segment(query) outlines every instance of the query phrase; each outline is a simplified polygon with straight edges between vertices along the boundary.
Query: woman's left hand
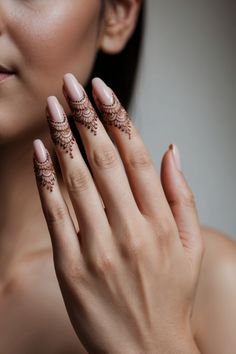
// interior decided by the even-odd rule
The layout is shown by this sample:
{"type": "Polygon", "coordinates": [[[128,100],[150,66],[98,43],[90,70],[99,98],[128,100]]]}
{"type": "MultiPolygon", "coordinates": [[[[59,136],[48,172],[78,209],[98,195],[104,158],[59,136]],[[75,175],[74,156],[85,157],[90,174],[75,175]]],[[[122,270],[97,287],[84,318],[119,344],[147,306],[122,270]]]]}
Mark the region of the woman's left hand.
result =
{"type": "Polygon", "coordinates": [[[203,254],[203,242],[194,197],[181,171],[179,161],[174,158],[173,146],[165,153],[162,162],[160,179],[155,169],[150,156],[138,132],[114,93],[99,79],[93,79],[93,96],[109,133],[114,141],[113,143],[97,115],[84,90],[72,74],[67,74],[64,78],[63,91],[71,109],[84,146],[92,173],[89,170],[71,133],[66,115],[55,97],[48,97],[47,116],[52,138],[61,168],[64,181],[69,193],[79,225],[79,232],[77,232],[58,184],[50,156],[40,140],[35,140],[34,168],[42,206],[52,240],[55,269],[68,313],[77,335],[89,353],[129,354],[184,353],[199,353],[192,337],[190,321],[193,302],[203,254]]]}

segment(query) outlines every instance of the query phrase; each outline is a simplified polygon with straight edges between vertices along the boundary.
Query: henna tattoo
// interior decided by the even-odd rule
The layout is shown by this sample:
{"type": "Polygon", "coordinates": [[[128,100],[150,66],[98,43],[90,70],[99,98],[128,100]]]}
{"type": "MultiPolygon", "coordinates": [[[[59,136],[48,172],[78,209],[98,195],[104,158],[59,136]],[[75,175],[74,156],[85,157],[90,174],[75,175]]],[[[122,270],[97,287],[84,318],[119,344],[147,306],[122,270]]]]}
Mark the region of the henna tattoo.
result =
{"type": "Polygon", "coordinates": [[[46,108],[46,114],[51,136],[54,143],[60,145],[66,153],[69,153],[70,157],[74,158],[73,154],[72,153],[73,147],[72,147],[75,142],[75,139],[72,133],[66,114],[63,111],[63,118],[64,118],[62,122],[55,122],[51,117],[48,108],[46,108]]]}
{"type": "Polygon", "coordinates": [[[97,123],[98,119],[97,115],[90,101],[84,91],[82,99],[73,101],[67,94],[64,89],[64,91],[65,95],[72,112],[73,117],[75,121],[80,123],[86,127],[95,135],[97,135],[97,131],[98,125],[97,123]]]}
{"type": "Polygon", "coordinates": [[[56,179],[55,178],[56,174],[54,168],[51,158],[47,150],[46,151],[47,158],[45,162],[39,162],[35,156],[34,154],[33,159],[33,167],[36,178],[39,183],[41,187],[46,187],[51,192],[53,191],[53,187],[56,179]]]}
{"type": "Polygon", "coordinates": [[[113,125],[121,130],[127,134],[128,134],[130,140],[131,138],[131,122],[127,112],[126,111],[114,93],[112,93],[113,102],[109,105],[103,103],[97,98],[101,112],[102,116],[102,118],[106,124],[111,125],[113,125]]]}

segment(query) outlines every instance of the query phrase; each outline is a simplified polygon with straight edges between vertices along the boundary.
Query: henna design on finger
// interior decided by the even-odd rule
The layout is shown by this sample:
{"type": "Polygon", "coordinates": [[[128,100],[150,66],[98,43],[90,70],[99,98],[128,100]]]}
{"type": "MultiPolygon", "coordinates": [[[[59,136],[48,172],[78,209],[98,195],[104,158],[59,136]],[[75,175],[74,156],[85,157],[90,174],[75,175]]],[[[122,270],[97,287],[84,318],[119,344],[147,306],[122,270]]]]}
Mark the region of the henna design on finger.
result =
{"type": "Polygon", "coordinates": [[[87,95],[83,91],[83,95],[82,99],[73,101],[68,95],[64,89],[63,91],[65,95],[72,112],[73,117],[75,121],[83,125],[89,129],[94,135],[97,135],[98,122],[98,118],[96,113],[87,95]]]}
{"type": "Polygon", "coordinates": [[[45,187],[51,192],[53,191],[53,187],[56,179],[55,177],[56,175],[55,171],[50,155],[46,149],[47,160],[43,162],[39,162],[35,156],[35,154],[34,153],[33,160],[33,167],[36,178],[39,183],[40,187],[45,187]]]}
{"type": "Polygon", "coordinates": [[[46,106],[46,112],[47,120],[49,127],[52,140],[56,146],[57,144],[62,147],[65,152],[69,154],[71,158],[75,158],[74,157],[72,153],[73,149],[73,144],[75,143],[75,139],[72,132],[66,115],[62,109],[63,118],[63,122],[57,122],[52,119],[49,112],[48,108],[46,106]]]}
{"type": "Polygon", "coordinates": [[[113,100],[112,104],[108,105],[103,103],[97,98],[101,112],[103,121],[106,123],[104,124],[112,125],[116,127],[127,134],[128,134],[130,140],[131,138],[131,121],[128,115],[128,114],[114,93],[112,91],[112,100],[113,100]]]}

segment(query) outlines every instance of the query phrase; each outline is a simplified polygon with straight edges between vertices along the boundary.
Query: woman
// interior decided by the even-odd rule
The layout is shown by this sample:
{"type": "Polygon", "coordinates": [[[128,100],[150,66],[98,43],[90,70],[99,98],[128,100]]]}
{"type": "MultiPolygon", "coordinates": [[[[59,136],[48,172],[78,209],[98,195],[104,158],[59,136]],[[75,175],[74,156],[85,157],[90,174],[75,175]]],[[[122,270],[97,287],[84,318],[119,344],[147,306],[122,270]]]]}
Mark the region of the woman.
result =
{"type": "MultiPolygon", "coordinates": [[[[174,264],[183,281],[178,303],[172,304],[175,311],[184,306],[184,313],[190,321],[191,329],[184,326],[181,332],[182,317],[175,316],[178,312],[170,311],[170,319],[175,319],[171,325],[163,311],[173,298],[164,296],[169,288],[174,292],[176,300],[178,282],[170,282],[169,274],[163,271],[164,277],[155,283],[160,286],[157,293],[156,313],[163,329],[151,337],[147,330],[148,343],[152,343],[149,348],[141,331],[139,336],[125,336],[132,331],[123,332],[131,323],[121,318],[121,327],[114,327],[114,320],[119,312],[115,306],[109,307],[107,302],[104,308],[92,303],[79,307],[82,302],[81,294],[74,284],[81,284],[78,275],[78,249],[86,240],[82,231],[78,234],[80,243],[76,243],[75,234],[81,228],[67,189],[60,177],[58,165],[54,159],[54,165],[57,169],[57,179],[51,168],[50,175],[56,179],[40,179],[40,166],[34,158],[34,164],[40,196],[53,243],[55,265],[62,292],[74,327],[81,341],[76,336],[68,318],[54,271],[51,244],[32,170],[32,143],[34,139],[35,158],[39,158],[43,151],[42,140],[53,160],[55,149],[60,161],[63,177],[70,171],[71,189],[75,193],[85,180],[78,167],[85,167],[67,126],[63,128],[72,144],[66,146],[67,154],[57,142],[56,129],[53,125],[53,114],[62,113],[58,100],[68,115],[74,107],[78,117],[75,128],[80,132],[88,153],[89,147],[101,146],[101,131],[105,140],[109,139],[94,113],[88,123],[89,129],[82,125],[75,97],[70,97],[70,88],[78,84],[70,73],[74,74],[82,85],[89,84],[92,70],[97,59],[96,73],[107,80],[116,74],[116,58],[97,57],[98,51],[109,54],[120,54],[132,36],[137,22],[141,2],[133,0],[102,1],[98,0],[49,0],[45,1],[29,0],[25,1],[7,0],[0,3],[0,101],[1,109],[0,130],[1,152],[1,196],[0,267],[1,271],[0,324],[0,351],[7,354],[48,353],[73,353],[102,352],[102,347],[112,354],[114,342],[116,352],[152,351],[156,344],[161,352],[197,352],[193,338],[202,353],[233,353],[235,349],[235,336],[233,331],[236,313],[235,297],[236,253],[235,244],[228,238],[217,231],[198,225],[196,211],[191,192],[182,174],[178,174],[179,159],[175,168],[170,150],[163,157],[161,178],[163,189],[156,178],[159,194],[163,203],[157,203],[157,218],[168,214],[168,229],[163,226],[163,217],[161,221],[163,235],[168,232],[170,219],[172,223],[171,241],[175,246],[173,255],[178,251],[178,261],[174,264]],[[194,229],[194,246],[190,257],[196,257],[194,263],[194,276],[187,278],[186,259],[178,241],[180,220],[185,226],[189,219],[191,214],[191,229],[185,240],[187,246],[194,229]],[[69,220],[61,203],[56,206],[54,196],[59,196],[61,190],[76,229],[63,229],[65,220],[69,220]],[[73,255],[76,260],[76,270],[70,261],[73,255]],[[182,199],[181,191],[187,193],[189,199],[182,199]],[[105,66],[106,77],[98,68],[105,66]],[[175,179],[181,183],[181,189],[174,184],[175,179]],[[109,315],[108,328],[103,324],[107,321],[105,315],[109,315]],[[113,59],[113,71],[107,64],[113,59]],[[85,309],[91,311],[91,316],[86,315],[85,309]],[[191,299],[185,307],[187,295],[191,299]],[[104,333],[112,339],[106,341],[104,333]],[[175,203],[177,197],[183,204],[175,203]],[[46,102],[48,122],[45,115],[46,102]],[[180,219],[186,209],[186,216],[180,219]],[[201,239],[204,244],[204,257],[201,239]],[[170,332],[174,327],[179,330],[170,332]],[[61,238],[59,243],[59,229],[61,238]]],[[[107,180],[103,187],[97,182],[97,188],[103,199],[103,205],[94,185],[90,198],[85,192],[83,206],[98,207],[103,216],[89,226],[96,226],[96,233],[107,239],[105,245],[109,245],[108,234],[100,231],[106,215],[112,218],[104,193],[109,185],[107,180]]],[[[119,133],[114,125],[107,127],[119,150],[123,146],[124,153],[133,143],[134,128],[122,110],[127,131],[119,133]],[[130,140],[129,133],[132,126],[130,140]]],[[[97,78],[93,83],[93,95],[97,108],[105,107],[100,105],[103,83],[97,78]]],[[[110,79],[109,84],[123,103],[128,102],[128,96],[123,87],[120,91],[110,79]]],[[[97,248],[93,248],[95,239],[90,239],[89,247],[85,250],[90,251],[91,277],[97,248]]],[[[123,196],[114,173],[110,196],[123,196]]],[[[133,193],[129,192],[123,215],[131,216],[130,201],[135,206],[133,193]]],[[[102,301],[105,297],[101,283],[94,283],[93,291],[101,291],[93,298],[102,301]]],[[[98,162],[109,165],[114,155],[107,154],[105,159],[100,155],[98,162]]],[[[127,191],[128,186],[125,171],[118,170],[122,173],[121,188],[127,191]]],[[[140,154],[140,160],[135,160],[140,172],[147,165],[140,154]]],[[[150,248],[148,252],[153,262],[159,259],[150,248]]],[[[131,292],[124,300],[135,299],[135,292],[131,292]]],[[[139,207],[143,206],[146,196],[144,192],[139,207]]],[[[107,271],[111,264],[108,259],[104,263],[107,271]]],[[[135,248],[131,247],[129,255],[135,255],[135,248]]],[[[109,110],[103,116],[109,120],[109,110]]],[[[116,214],[124,208],[114,208],[116,214]]],[[[102,272],[94,279],[100,281],[102,272]]],[[[154,235],[151,231],[147,233],[145,227],[145,235],[154,235]]],[[[144,191],[150,193],[149,184],[144,191]]],[[[124,257],[127,249],[124,242],[124,257]]],[[[98,181],[95,173],[93,181],[98,181]]],[[[86,233],[93,237],[95,233],[86,233]]]]}

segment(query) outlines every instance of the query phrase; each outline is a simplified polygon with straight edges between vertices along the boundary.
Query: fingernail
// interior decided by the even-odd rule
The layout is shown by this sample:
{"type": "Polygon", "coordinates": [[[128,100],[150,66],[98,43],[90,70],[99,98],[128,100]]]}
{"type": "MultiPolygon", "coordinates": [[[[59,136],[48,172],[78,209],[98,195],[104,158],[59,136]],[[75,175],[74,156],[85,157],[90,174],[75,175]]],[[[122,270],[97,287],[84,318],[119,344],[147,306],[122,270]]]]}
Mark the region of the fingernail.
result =
{"type": "Polygon", "coordinates": [[[96,113],[85,91],[82,86],[78,82],[74,75],[70,73],[64,75],[64,82],[63,91],[66,97],[68,103],[71,109],[74,120],[84,126],[88,129],[95,135],[97,135],[98,125],[98,118],[96,113]]]}
{"type": "Polygon", "coordinates": [[[92,83],[95,94],[97,97],[103,104],[108,105],[112,105],[113,101],[113,98],[112,91],[104,82],[104,81],[99,78],[94,78],[92,81],[92,83]]]}
{"type": "Polygon", "coordinates": [[[33,144],[35,155],[38,161],[41,162],[41,163],[46,161],[47,159],[47,155],[46,150],[44,146],[44,145],[40,139],[35,139],[37,140],[34,140],[33,144]]]}
{"type": "Polygon", "coordinates": [[[47,102],[46,113],[51,137],[54,144],[60,146],[65,153],[69,153],[70,157],[74,159],[73,152],[73,144],[75,143],[75,139],[73,135],[66,115],[63,108],[55,96],[51,96],[47,98],[47,102]]]}
{"type": "Polygon", "coordinates": [[[33,143],[34,152],[33,159],[33,167],[37,182],[41,187],[45,187],[52,192],[55,183],[56,177],[55,179],[56,174],[55,171],[50,155],[46,149],[45,149],[44,145],[40,139],[36,139],[33,143]]]}
{"type": "Polygon", "coordinates": [[[63,122],[65,118],[64,117],[63,113],[64,113],[62,109],[60,104],[55,96],[49,96],[47,99],[48,112],[53,120],[53,121],[58,122],[63,122]]]}
{"type": "Polygon", "coordinates": [[[69,95],[72,100],[81,100],[84,96],[84,92],[83,88],[79,83],[73,74],[69,73],[68,73],[64,75],[64,83],[67,89],[69,95]]]}
{"type": "Polygon", "coordinates": [[[131,138],[131,121],[128,114],[113,91],[99,78],[95,78],[92,80],[93,92],[95,99],[96,103],[101,113],[103,122],[108,125],[112,125],[116,127],[127,134],[130,140],[131,138]]]}
{"type": "Polygon", "coordinates": [[[173,144],[170,144],[169,149],[173,151],[172,152],[174,159],[176,168],[180,171],[182,171],[181,161],[179,149],[178,149],[177,145],[173,144]]]}

